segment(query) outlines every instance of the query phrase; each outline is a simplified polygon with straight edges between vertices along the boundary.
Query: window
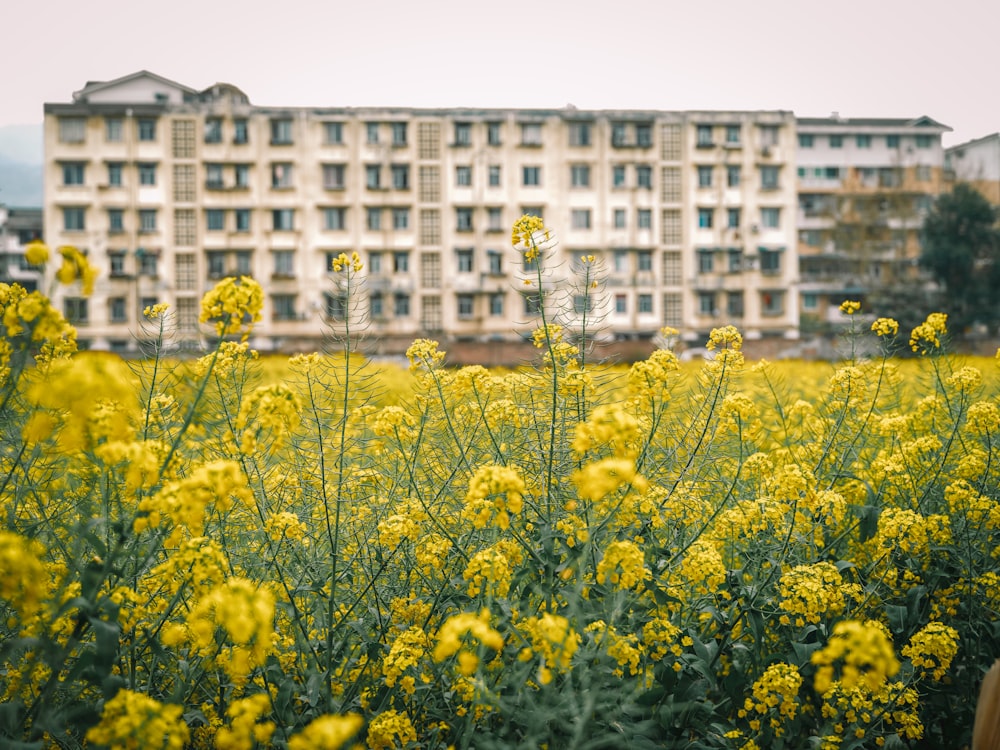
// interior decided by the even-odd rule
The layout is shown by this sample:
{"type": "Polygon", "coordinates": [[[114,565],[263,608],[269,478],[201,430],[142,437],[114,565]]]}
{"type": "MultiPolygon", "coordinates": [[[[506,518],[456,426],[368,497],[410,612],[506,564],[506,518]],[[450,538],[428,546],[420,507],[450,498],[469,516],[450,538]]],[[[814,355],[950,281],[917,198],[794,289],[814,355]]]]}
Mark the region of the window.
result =
{"type": "Polygon", "coordinates": [[[323,185],[324,189],[331,190],[341,190],[345,188],[345,180],[346,166],[343,164],[324,164],[322,168],[323,185]]]}
{"type": "Polygon", "coordinates": [[[772,190],[779,188],[779,167],[775,166],[760,166],[761,185],[761,189],[772,190]]]}
{"type": "Polygon", "coordinates": [[[293,184],[292,180],[293,176],[293,165],[290,163],[273,163],[271,166],[271,187],[277,189],[284,189],[291,188],[293,184]]]}
{"type": "Polygon", "coordinates": [[[67,297],[64,300],[64,317],[72,324],[84,324],[88,323],[89,317],[89,310],[87,298],[67,297]]]}
{"type": "Polygon", "coordinates": [[[123,164],[120,162],[108,162],[107,165],[108,185],[112,187],[122,186],[122,180],[123,164]]]}
{"type": "Polygon", "coordinates": [[[696,126],[696,146],[702,148],[714,146],[713,139],[713,127],[710,125],[705,124],[696,126]]]}
{"type": "Polygon", "coordinates": [[[121,142],[123,139],[123,120],[118,117],[105,117],[105,133],[107,142],[121,142]]]}
{"type": "Polygon", "coordinates": [[[126,251],[115,251],[109,253],[109,257],[110,275],[113,277],[121,277],[126,275],[126,270],[125,266],[126,262],[126,251]]]}
{"type": "Polygon", "coordinates": [[[712,187],[714,167],[707,165],[698,165],[697,170],[698,186],[701,188],[708,188],[712,187]]]}
{"type": "Polygon", "coordinates": [[[81,143],[85,142],[86,123],[85,119],[81,117],[64,117],[59,119],[59,141],[62,143],[81,143]]]}
{"type": "Polygon", "coordinates": [[[917,181],[926,182],[931,180],[931,167],[928,165],[917,165],[915,169],[915,176],[917,181]]]}
{"type": "Polygon", "coordinates": [[[640,272],[652,272],[652,251],[648,250],[639,250],[637,253],[637,270],[640,272]]]}
{"type": "Polygon", "coordinates": [[[542,299],[540,295],[536,293],[532,294],[524,294],[523,297],[524,313],[528,315],[539,315],[542,311],[542,299]]]}
{"type": "Polygon", "coordinates": [[[783,312],[784,291],[779,290],[773,291],[765,291],[761,292],[761,315],[772,316],[781,315],[783,312]]]}
{"type": "Polygon", "coordinates": [[[730,248],[727,253],[728,259],[728,272],[733,273],[738,273],[742,271],[743,265],[743,254],[741,249],[737,248],[730,248]]]}
{"type": "Polygon", "coordinates": [[[139,141],[156,141],[156,120],[152,118],[140,118],[137,124],[139,141]]]}
{"type": "Polygon", "coordinates": [[[297,320],[297,316],[295,308],[296,295],[288,294],[275,294],[271,296],[273,321],[284,321],[297,320]]]}
{"type": "Polygon", "coordinates": [[[932,138],[930,135],[922,134],[915,137],[915,144],[917,148],[923,148],[921,149],[931,148],[932,144],[932,138]]]}
{"type": "Polygon", "coordinates": [[[380,165],[374,164],[365,165],[366,183],[366,188],[370,190],[379,190],[381,186],[380,178],[381,170],[380,165]]]}
{"type": "Polygon", "coordinates": [[[473,209],[470,207],[458,207],[456,210],[456,230],[462,232],[473,231],[473,209]]]}
{"type": "Polygon", "coordinates": [[[571,228],[576,229],[591,229],[591,213],[590,209],[573,209],[571,212],[571,228]]]}
{"type": "Polygon", "coordinates": [[[440,253],[434,252],[432,253],[422,253],[420,257],[421,285],[426,288],[439,288],[441,285],[441,260],[440,253]]]}
{"type": "Polygon", "coordinates": [[[157,209],[141,209],[139,212],[139,232],[155,232],[157,229],[157,209]]]}
{"type": "Polygon", "coordinates": [[[394,296],[394,313],[396,317],[408,317],[410,314],[410,295],[405,293],[396,293],[394,296]]]}
{"type": "Polygon", "coordinates": [[[63,217],[63,225],[64,231],[83,231],[85,228],[85,209],[82,207],[65,207],[62,209],[63,217]]]}
{"type": "Polygon", "coordinates": [[[741,141],[741,126],[738,124],[731,124],[726,126],[726,144],[730,146],[739,145],[741,141]]]}
{"type": "Polygon", "coordinates": [[[714,269],[713,267],[714,261],[714,251],[710,248],[702,248],[697,250],[698,264],[698,273],[703,274],[712,273],[714,269]]]}
{"type": "Polygon", "coordinates": [[[118,233],[124,231],[123,220],[124,211],[121,209],[108,209],[108,215],[109,233],[118,233]]]}
{"type": "Polygon", "coordinates": [[[67,162],[62,164],[63,185],[70,186],[76,186],[83,185],[85,180],[85,165],[81,162],[67,162]]]}
{"type": "Polygon", "coordinates": [[[240,275],[252,276],[252,251],[246,250],[234,251],[235,265],[235,274],[240,275]]]}
{"type": "Polygon", "coordinates": [[[458,294],[456,299],[457,303],[457,314],[460,319],[468,319],[473,317],[474,305],[474,296],[470,294],[458,294]]]}
{"type": "Polygon", "coordinates": [[[651,209],[637,209],[637,227],[640,229],[651,229],[651,221],[652,213],[651,209]]]}
{"type": "Polygon", "coordinates": [[[489,186],[494,187],[499,187],[501,183],[501,169],[500,165],[490,165],[488,169],[488,176],[489,186]]]}
{"type": "Polygon", "coordinates": [[[737,318],[741,318],[744,314],[744,293],[741,291],[731,291],[727,293],[727,315],[737,318]]]}
{"type": "Polygon", "coordinates": [[[773,125],[762,125],[760,128],[760,142],[762,147],[776,146],[779,141],[779,134],[778,127],[773,125]]]}
{"type": "Polygon", "coordinates": [[[205,119],[204,130],[204,143],[221,143],[222,139],[222,119],[217,117],[210,117],[205,119]]]}
{"type": "Polygon", "coordinates": [[[798,144],[800,148],[813,148],[814,144],[814,138],[813,134],[800,133],[798,136],[798,144]]]}
{"type": "Polygon", "coordinates": [[[522,206],[521,214],[524,215],[536,216],[541,219],[543,218],[543,206],[522,206]]]}
{"type": "Polygon", "coordinates": [[[294,251],[290,250],[275,250],[273,253],[273,261],[274,265],[273,272],[274,276],[286,277],[290,277],[294,276],[294,251]]]}
{"type": "Polygon", "coordinates": [[[502,275],[502,256],[500,252],[491,250],[487,251],[488,267],[488,272],[490,275],[497,276],[502,275]]]}
{"type": "Polygon", "coordinates": [[[829,135],[829,147],[837,149],[842,148],[843,140],[841,135],[829,135]]]}
{"type": "Polygon", "coordinates": [[[713,228],[714,210],[715,209],[702,207],[697,209],[698,225],[699,228],[713,228]]]}
{"type": "Polygon", "coordinates": [[[206,229],[209,231],[222,231],[225,227],[225,214],[224,210],[218,209],[209,209],[205,211],[206,219],[206,229]]]}
{"type": "Polygon", "coordinates": [[[323,209],[323,229],[331,231],[340,231],[346,229],[346,207],[329,207],[323,209]]]}
{"type": "Polygon", "coordinates": [[[346,295],[340,294],[324,293],[324,310],[326,318],[330,320],[342,320],[346,319],[348,310],[348,300],[346,295]]]}
{"type": "MultiPolygon", "coordinates": [[[[379,275],[382,271],[382,252],[369,252],[368,257],[368,263],[367,268],[370,275],[379,275]]],[[[330,261],[328,263],[328,268],[332,268],[333,254],[329,254],[331,255],[330,261]]]]}
{"type": "Polygon", "coordinates": [[[590,166],[582,164],[571,165],[571,187],[590,187],[590,166]]]}
{"type": "Polygon", "coordinates": [[[381,292],[373,292],[369,297],[369,313],[372,318],[380,318],[384,316],[384,298],[381,292]]]}
{"type": "Polygon", "coordinates": [[[807,292],[802,294],[802,307],[806,310],[816,310],[818,307],[818,303],[819,295],[816,293],[807,292]]]}
{"type": "Polygon", "coordinates": [[[901,179],[900,169],[893,167],[883,167],[878,169],[878,184],[883,187],[896,187],[900,185],[901,179]]]}
{"type": "Polygon", "coordinates": [[[456,166],[456,186],[463,187],[470,187],[472,184],[472,170],[471,166],[465,165],[456,166]]]}
{"type": "Polygon", "coordinates": [[[403,164],[394,164],[390,166],[393,188],[396,190],[404,191],[409,190],[410,186],[409,177],[409,165],[403,164]]]}
{"type": "Polygon", "coordinates": [[[156,163],[139,163],[138,166],[139,181],[140,185],[151,186],[156,186],[156,163]]]}
{"type": "Polygon", "coordinates": [[[590,123],[569,123],[569,145],[572,146],[586,147],[591,145],[591,127],[590,123]]]}
{"type": "Polygon", "coordinates": [[[857,148],[871,148],[871,136],[866,134],[858,134],[855,139],[857,148]]]}
{"type": "Polygon", "coordinates": [[[521,123],[521,146],[542,146],[542,127],[541,123],[521,123]]]}
{"type": "Polygon", "coordinates": [[[593,299],[587,295],[581,295],[574,295],[573,300],[574,313],[581,314],[591,312],[593,308],[593,299]]]}
{"type": "Polygon", "coordinates": [[[773,275],[780,273],[781,269],[781,250],[772,250],[761,248],[759,249],[760,257],[760,270],[762,274],[773,275]]]}
{"type": "Polygon", "coordinates": [[[618,314],[627,314],[627,295],[622,293],[615,294],[615,312],[618,314]]]}
{"type": "Polygon", "coordinates": [[[126,312],[126,299],[123,297],[114,297],[108,299],[109,305],[110,322],[114,323],[123,323],[127,321],[126,312]]]}
{"type": "Polygon", "coordinates": [[[224,186],[223,173],[223,165],[210,163],[206,165],[206,188],[211,189],[220,189],[224,186]]]}
{"type": "Polygon", "coordinates": [[[889,148],[898,148],[900,144],[900,136],[897,134],[891,134],[886,136],[886,146],[889,148]]]}
{"type": "Polygon", "coordinates": [[[378,144],[379,140],[379,123],[370,122],[366,124],[366,142],[371,145],[378,144]]]}
{"type": "Polygon", "coordinates": [[[235,231],[240,232],[247,232],[251,231],[251,210],[243,208],[244,209],[235,209],[234,213],[235,221],[235,231]]]}
{"type": "Polygon", "coordinates": [[[500,317],[504,315],[504,293],[491,293],[489,296],[489,305],[490,315],[493,317],[500,317]]]}
{"type": "Polygon", "coordinates": [[[727,173],[727,187],[732,188],[740,187],[741,181],[741,167],[738,165],[730,165],[726,167],[727,173]]]}
{"type": "Polygon", "coordinates": [[[636,165],[636,183],[639,188],[650,189],[652,188],[652,168],[647,165],[636,165]]]}
{"type": "Polygon", "coordinates": [[[474,261],[473,249],[470,248],[466,249],[456,249],[456,257],[457,271],[460,273],[469,273],[473,272],[473,259],[474,261]]]}
{"type": "Polygon", "coordinates": [[[274,231],[290,231],[294,229],[294,209],[276,209],[272,211],[272,227],[274,231]]]}
{"type": "Polygon", "coordinates": [[[382,216],[382,208],[378,207],[368,207],[366,210],[366,223],[367,229],[376,231],[382,229],[382,224],[381,220],[382,216]]]}
{"type": "Polygon", "coordinates": [[[652,132],[651,125],[644,123],[636,123],[635,128],[636,145],[640,148],[648,148],[652,146],[652,132]]]}
{"type": "Polygon", "coordinates": [[[208,274],[210,279],[220,278],[226,275],[225,253],[217,251],[208,251],[207,256],[208,274]]]}
{"type": "Polygon", "coordinates": [[[327,145],[339,145],[343,143],[343,124],[340,122],[327,122],[323,123],[324,141],[327,145]]]}
{"type": "Polygon", "coordinates": [[[487,125],[487,141],[489,146],[497,146],[501,145],[501,129],[502,123],[498,122],[489,122],[487,125]]]}
{"type": "Polygon", "coordinates": [[[626,226],[626,209],[613,209],[613,227],[617,229],[624,229],[626,226]]]}
{"type": "Polygon", "coordinates": [[[732,207],[727,209],[727,227],[731,229],[735,229],[740,227],[741,219],[741,209],[737,207],[732,207]]]}
{"type": "Polygon", "coordinates": [[[626,180],[625,169],[625,165],[614,165],[612,168],[612,187],[624,187],[626,180]]]}
{"type": "Polygon", "coordinates": [[[236,164],[234,167],[234,172],[235,188],[249,188],[250,172],[250,164],[236,164]]]}
{"type": "Polygon", "coordinates": [[[457,122],[454,125],[454,137],[453,146],[467,146],[471,145],[471,123],[457,122]]]}
{"type": "Polygon", "coordinates": [[[652,294],[643,293],[638,295],[637,300],[637,309],[640,314],[647,313],[645,314],[653,313],[653,299],[652,294]]]}
{"type": "Polygon", "coordinates": [[[249,139],[248,134],[248,121],[242,118],[234,120],[234,136],[233,140],[234,144],[242,145],[248,143],[249,139]]]}
{"type": "Polygon", "coordinates": [[[392,207],[392,214],[393,230],[405,230],[409,229],[410,223],[410,209],[407,207],[392,207]]]}
{"type": "Polygon", "coordinates": [[[139,263],[139,275],[153,277],[158,277],[159,254],[156,252],[145,251],[141,248],[137,250],[137,255],[139,263]]]}
{"type": "Polygon", "coordinates": [[[503,211],[502,207],[487,207],[487,232],[499,232],[505,230],[503,219],[503,211]]]}
{"type": "Polygon", "coordinates": [[[764,228],[780,228],[780,208],[776,207],[766,207],[761,209],[761,223],[764,228]]]}
{"type": "Polygon", "coordinates": [[[393,271],[396,273],[408,273],[409,269],[409,253],[405,251],[397,251],[393,253],[393,271]]]}
{"type": "Polygon", "coordinates": [[[391,123],[392,145],[396,147],[403,147],[407,145],[407,123],[403,122],[396,122],[391,123]]]}
{"type": "Polygon", "coordinates": [[[716,313],[716,292],[698,291],[698,311],[701,316],[714,316],[716,313]]]}
{"type": "Polygon", "coordinates": [[[523,176],[522,183],[525,186],[540,186],[540,178],[541,168],[537,166],[524,166],[522,172],[523,176]]]}
{"type": "Polygon", "coordinates": [[[677,328],[683,324],[683,316],[682,312],[683,308],[682,295],[680,292],[669,292],[663,294],[663,308],[662,321],[664,325],[677,328]]]}
{"type": "Polygon", "coordinates": [[[613,123],[612,126],[611,142],[613,147],[624,147],[627,143],[627,126],[623,123],[613,123]]]}

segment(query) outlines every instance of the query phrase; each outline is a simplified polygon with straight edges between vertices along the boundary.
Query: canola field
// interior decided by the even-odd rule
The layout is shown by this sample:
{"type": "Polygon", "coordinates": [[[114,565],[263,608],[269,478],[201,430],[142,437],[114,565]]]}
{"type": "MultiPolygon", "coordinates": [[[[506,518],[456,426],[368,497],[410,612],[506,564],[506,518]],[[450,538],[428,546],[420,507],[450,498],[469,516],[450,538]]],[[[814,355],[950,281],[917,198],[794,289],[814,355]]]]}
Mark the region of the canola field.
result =
{"type": "MultiPolygon", "coordinates": [[[[959,360],[945,354],[946,318],[935,314],[911,333],[887,319],[863,322],[856,304],[846,302],[845,361],[835,364],[744,362],[740,332],[731,326],[711,332],[712,361],[682,365],[668,347],[627,368],[585,364],[569,330],[545,318],[535,335],[537,366],[508,372],[450,367],[435,341],[417,340],[409,350],[410,373],[375,368],[358,357],[307,355],[262,362],[243,339],[261,307],[261,287],[246,278],[222,281],[203,301],[203,318],[223,338],[217,348],[184,368],[163,356],[173,322],[165,306],[147,310],[153,356],[138,363],[74,351],[75,333],[43,295],[0,284],[3,334],[0,350],[0,499],[5,520],[0,546],[0,746],[14,748],[499,748],[952,748],[969,746],[979,682],[998,654],[1000,596],[1000,379],[996,360],[959,360]],[[852,341],[878,341],[882,356],[851,356],[852,341]]],[[[538,227],[521,224],[520,251],[544,250],[538,227]]],[[[335,269],[348,286],[361,268],[345,256],[335,269]]],[[[66,271],[61,283],[81,283],[81,274],[66,271]]]]}

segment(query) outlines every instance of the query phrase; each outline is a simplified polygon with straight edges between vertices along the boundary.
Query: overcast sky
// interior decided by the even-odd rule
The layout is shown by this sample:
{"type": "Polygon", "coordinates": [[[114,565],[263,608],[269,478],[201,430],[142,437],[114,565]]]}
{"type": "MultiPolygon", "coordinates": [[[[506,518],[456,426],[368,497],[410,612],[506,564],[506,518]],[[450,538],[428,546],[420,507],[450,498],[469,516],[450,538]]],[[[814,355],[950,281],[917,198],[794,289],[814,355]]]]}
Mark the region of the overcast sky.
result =
{"type": "Polygon", "coordinates": [[[785,109],[802,116],[929,116],[954,128],[945,138],[946,146],[1000,131],[1000,98],[996,86],[1000,64],[1000,3],[995,0],[833,0],[506,0],[281,0],[270,3],[222,0],[172,0],[156,4],[129,0],[9,0],[3,12],[0,125],[41,122],[44,102],[65,102],[89,80],[111,80],[144,68],[199,90],[221,80],[241,87],[255,104],[277,106],[357,106],[361,105],[523,107],[694,109],[785,109]]]}

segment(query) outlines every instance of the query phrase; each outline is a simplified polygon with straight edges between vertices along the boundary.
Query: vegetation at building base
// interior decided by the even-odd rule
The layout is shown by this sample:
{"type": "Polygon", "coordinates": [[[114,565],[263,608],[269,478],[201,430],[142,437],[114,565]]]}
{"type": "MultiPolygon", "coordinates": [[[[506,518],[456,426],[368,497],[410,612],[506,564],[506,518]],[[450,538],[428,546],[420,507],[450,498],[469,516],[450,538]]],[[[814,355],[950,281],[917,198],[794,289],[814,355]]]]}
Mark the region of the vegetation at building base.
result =
{"type": "MultiPolygon", "coordinates": [[[[850,357],[804,399],[792,397],[771,364],[745,365],[736,328],[715,329],[708,344],[715,354],[688,382],[667,346],[627,370],[621,382],[604,382],[558,321],[545,318],[534,337],[541,358],[537,369],[495,375],[478,366],[451,370],[435,342],[418,339],[408,352],[419,390],[406,402],[379,406],[377,381],[357,358],[297,355],[289,382],[256,384],[257,360],[243,339],[260,311],[261,290],[250,278],[223,282],[203,301],[203,319],[231,339],[200,359],[188,378],[155,355],[136,374],[115,358],[74,356],[74,332],[40,294],[0,285],[3,316],[0,489],[6,525],[0,536],[0,736],[6,747],[373,748],[779,748],[958,747],[969,743],[978,684],[997,653],[1000,411],[996,376],[943,355],[947,319],[934,314],[907,336],[889,319],[862,326],[857,303],[846,303],[849,343],[876,336],[884,356],[850,357]],[[897,346],[921,354],[919,374],[904,378],[892,355],[897,346]]],[[[540,288],[551,234],[528,217],[515,227],[515,250],[538,256],[540,288]]],[[[171,329],[168,309],[147,310],[161,349],[171,329]]],[[[349,293],[359,262],[344,256],[336,269],[349,293]]],[[[61,280],[79,284],[83,267],[61,280]]]]}

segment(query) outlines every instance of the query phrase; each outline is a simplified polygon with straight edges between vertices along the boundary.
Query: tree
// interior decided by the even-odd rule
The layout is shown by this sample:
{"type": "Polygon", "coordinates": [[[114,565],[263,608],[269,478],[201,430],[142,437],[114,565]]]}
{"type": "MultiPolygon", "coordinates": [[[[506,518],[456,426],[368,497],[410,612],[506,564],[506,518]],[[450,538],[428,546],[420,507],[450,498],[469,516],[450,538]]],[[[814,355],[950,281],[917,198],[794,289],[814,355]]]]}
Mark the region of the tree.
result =
{"type": "Polygon", "coordinates": [[[1000,232],[997,226],[998,211],[975,189],[964,183],[958,183],[951,192],[940,195],[925,220],[921,237],[921,265],[933,275],[941,289],[941,307],[950,317],[950,328],[957,332],[967,331],[976,324],[985,325],[992,332],[1000,321],[1000,232]]]}

